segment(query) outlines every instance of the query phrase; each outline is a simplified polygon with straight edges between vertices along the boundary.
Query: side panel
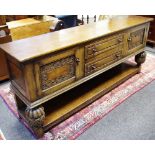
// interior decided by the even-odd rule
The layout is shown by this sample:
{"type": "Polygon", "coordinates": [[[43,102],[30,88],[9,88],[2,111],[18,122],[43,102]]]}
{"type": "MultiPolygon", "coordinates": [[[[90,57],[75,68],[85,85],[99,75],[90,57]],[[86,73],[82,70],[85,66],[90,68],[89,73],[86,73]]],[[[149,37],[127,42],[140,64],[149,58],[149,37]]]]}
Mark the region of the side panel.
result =
{"type": "Polygon", "coordinates": [[[8,67],[10,76],[10,79],[13,86],[14,84],[14,87],[16,87],[22,95],[27,96],[26,89],[26,87],[24,77],[23,69],[22,65],[13,58],[9,56],[7,58],[8,63],[8,67]]]}
{"type": "Polygon", "coordinates": [[[36,100],[37,100],[36,85],[36,83],[34,79],[34,71],[33,63],[25,64],[21,64],[21,63],[17,61],[13,58],[9,56],[7,58],[9,71],[10,75],[11,84],[19,91],[19,94],[22,94],[28,101],[32,102],[36,100]]]}

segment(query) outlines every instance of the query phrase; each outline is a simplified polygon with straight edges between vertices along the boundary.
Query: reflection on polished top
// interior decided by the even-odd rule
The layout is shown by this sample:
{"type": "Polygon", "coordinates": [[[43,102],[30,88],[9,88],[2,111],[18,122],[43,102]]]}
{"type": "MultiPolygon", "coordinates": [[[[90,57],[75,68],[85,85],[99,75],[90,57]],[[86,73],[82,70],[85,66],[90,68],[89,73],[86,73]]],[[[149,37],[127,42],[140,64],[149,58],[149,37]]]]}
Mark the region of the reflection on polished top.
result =
{"type": "Polygon", "coordinates": [[[79,26],[72,28],[66,29],[37,36],[25,39],[22,39],[17,41],[13,41],[13,42],[0,45],[0,47],[10,55],[12,56],[19,61],[22,62],[33,59],[46,54],[69,47],[75,45],[86,42],[87,41],[114,33],[118,31],[122,30],[139,25],[145,23],[149,22],[153,19],[151,18],[147,18],[139,16],[117,16],[113,18],[108,20],[99,21],[95,23],[79,26]]]}

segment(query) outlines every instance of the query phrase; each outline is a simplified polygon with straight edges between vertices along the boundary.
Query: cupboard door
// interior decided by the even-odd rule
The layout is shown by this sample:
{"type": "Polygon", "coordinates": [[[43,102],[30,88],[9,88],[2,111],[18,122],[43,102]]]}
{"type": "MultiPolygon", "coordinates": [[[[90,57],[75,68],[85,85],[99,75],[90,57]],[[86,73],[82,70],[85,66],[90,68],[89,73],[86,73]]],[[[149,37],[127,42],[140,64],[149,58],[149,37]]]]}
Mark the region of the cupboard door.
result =
{"type": "Polygon", "coordinates": [[[132,53],[138,50],[139,49],[144,48],[146,43],[146,39],[148,34],[148,27],[149,25],[147,24],[145,25],[139,26],[130,30],[128,34],[127,40],[127,44],[128,48],[127,51],[128,49],[127,53],[132,53]]]}
{"type": "Polygon", "coordinates": [[[67,86],[75,81],[81,77],[81,72],[79,72],[79,71],[81,67],[81,62],[82,57],[79,54],[79,49],[73,48],[75,49],[68,50],[59,54],[57,54],[47,58],[45,58],[35,63],[36,82],[37,86],[37,91],[39,96],[42,96],[47,95],[63,88],[66,86],[67,86]]]}

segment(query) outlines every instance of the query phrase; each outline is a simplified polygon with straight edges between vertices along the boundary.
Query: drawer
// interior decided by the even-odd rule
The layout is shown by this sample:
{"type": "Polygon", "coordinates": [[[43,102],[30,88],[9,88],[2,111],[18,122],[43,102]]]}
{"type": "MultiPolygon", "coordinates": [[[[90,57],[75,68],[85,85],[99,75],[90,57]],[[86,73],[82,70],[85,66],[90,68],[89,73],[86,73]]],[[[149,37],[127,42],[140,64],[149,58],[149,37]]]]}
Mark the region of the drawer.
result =
{"type": "Polygon", "coordinates": [[[86,76],[91,74],[111,64],[121,59],[122,57],[122,50],[119,50],[119,48],[115,48],[110,51],[108,52],[112,54],[108,55],[110,56],[104,57],[104,53],[102,57],[102,55],[100,55],[100,59],[97,59],[97,61],[89,63],[86,63],[85,66],[85,74],[86,76]]]}
{"type": "Polygon", "coordinates": [[[117,46],[124,43],[123,42],[124,37],[121,33],[121,35],[119,35],[105,39],[98,41],[95,42],[86,46],[85,47],[85,58],[86,60],[92,58],[96,55],[100,54],[108,50],[112,49],[117,46]]]}
{"type": "Polygon", "coordinates": [[[103,59],[112,55],[113,54],[115,54],[118,50],[119,52],[120,50],[121,54],[124,49],[124,45],[122,44],[118,45],[120,46],[116,46],[112,48],[109,50],[104,51],[99,54],[96,55],[95,53],[93,57],[88,59],[88,60],[85,61],[85,63],[89,63],[97,61],[101,59],[103,59]]]}

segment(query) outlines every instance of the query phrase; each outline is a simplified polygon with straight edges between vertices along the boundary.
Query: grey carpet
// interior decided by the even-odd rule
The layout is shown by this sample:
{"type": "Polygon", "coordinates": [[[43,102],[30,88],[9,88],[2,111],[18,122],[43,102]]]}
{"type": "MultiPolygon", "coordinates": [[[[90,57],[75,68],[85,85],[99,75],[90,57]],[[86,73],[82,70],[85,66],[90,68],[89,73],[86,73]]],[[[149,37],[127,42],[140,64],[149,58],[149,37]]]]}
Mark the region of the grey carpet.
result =
{"type": "Polygon", "coordinates": [[[143,89],[132,96],[130,97],[101,120],[94,125],[85,132],[78,138],[79,140],[86,139],[93,140],[91,139],[114,140],[118,139],[121,140],[134,140],[155,139],[155,81],[154,81],[143,89]]]}
{"type": "MultiPolygon", "coordinates": [[[[119,106],[112,111],[106,116],[86,131],[80,136],[76,139],[81,140],[86,140],[90,139],[93,140],[98,139],[107,140],[111,139],[112,140],[120,139],[121,140],[125,139],[127,140],[129,139],[134,140],[155,139],[155,81],[150,84],[132,96],[130,97],[119,106]]],[[[35,139],[32,135],[16,118],[8,109],[1,99],[0,101],[0,127],[4,134],[7,140],[8,139],[35,139]]]]}
{"type": "Polygon", "coordinates": [[[19,121],[7,107],[3,102],[3,101],[0,97],[0,127],[6,139],[11,140],[15,140],[13,139],[19,140],[26,139],[24,140],[30,139],[34,139],[34,138],[31,133],[26,129],[24,125],[20,122],[19,121]]]}

